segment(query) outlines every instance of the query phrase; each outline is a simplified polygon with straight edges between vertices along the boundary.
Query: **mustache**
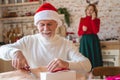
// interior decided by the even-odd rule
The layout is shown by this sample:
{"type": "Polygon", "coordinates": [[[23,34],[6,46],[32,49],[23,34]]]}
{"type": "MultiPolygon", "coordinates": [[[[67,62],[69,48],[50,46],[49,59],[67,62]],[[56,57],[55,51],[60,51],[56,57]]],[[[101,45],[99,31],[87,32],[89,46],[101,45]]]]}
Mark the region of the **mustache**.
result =
{"type": "Polygon", "coordinates": [[[42,33],[50,33],[52,31],[42,31],[42,33]]]}

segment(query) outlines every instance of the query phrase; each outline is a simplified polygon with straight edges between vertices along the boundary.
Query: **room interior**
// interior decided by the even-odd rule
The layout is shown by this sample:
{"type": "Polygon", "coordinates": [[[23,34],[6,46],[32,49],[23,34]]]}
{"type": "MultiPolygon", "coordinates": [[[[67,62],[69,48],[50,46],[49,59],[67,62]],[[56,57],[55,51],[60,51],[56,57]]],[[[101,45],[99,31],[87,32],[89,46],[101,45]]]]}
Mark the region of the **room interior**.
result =
{"type": "MultiPolygon", "coordinates": [[[[96,3],[96,5],[98,9],[98,17],[100,18],[101,22],[100,26],[100,30],[98,34],[100,41],[102,53],[103,58],[104,66],[120,66],[120,14],[119,16],[120,10],[120,4],[118,0],[0,0],[0,46],[7,44],[12,43],[21,38],[24,36],[38,33],[38,32],[35,25],[34,27],[33,21],[33,17],[37,8],[42,4],[45,2],[49,2],[53,4],[56,8],[66,8],[69,14],[70,25],[67,24],[65,20],[65,14],[60,14],[60,17],[63,22],[63,28],[60,30],[64,32],[59,33],[58,31],[58,35],[62,35],[62,38],[63,37],[72,41],[79,49],[79,42],[80,38],[77,34],[79,22],[80,22],[80,18],[85,16],[85,12],[84,11],[86,7],[89,3],[96,3]],[[14,30],[16,31],[13,33],[9,33],[13,31],[14,30]],[[66,33],[65,35],[63,34],[63,36],[62,33],[66,33]]],[[[11,67],[11,62],[7,62],[2,60],[0,60],[0,73],[3,72],[14,70],[12,66],[11,67]]]]}

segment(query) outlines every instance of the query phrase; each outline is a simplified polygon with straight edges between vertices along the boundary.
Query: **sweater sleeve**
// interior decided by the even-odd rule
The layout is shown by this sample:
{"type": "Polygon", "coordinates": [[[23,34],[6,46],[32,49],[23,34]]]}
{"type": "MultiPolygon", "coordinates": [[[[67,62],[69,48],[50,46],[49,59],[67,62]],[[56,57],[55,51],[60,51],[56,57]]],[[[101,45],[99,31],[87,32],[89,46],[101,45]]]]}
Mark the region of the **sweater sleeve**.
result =
{"type": "Polygon", "coordinates": [[[96,35],[99,31],[100,25],[100,19],[95,19],[91,21],[93,31],[96,35]]]}
{"type": "Polygon", "coordinates": [[[23,38],[21,39],[16,42],[12,44],[10,44],[4,45],[0,47],[0,58],[4,60],[11,60],[16,51],[22,51],[26,49],[26,45],[24,44],[25,40],[25,38],[23,38]]]}
{"type": "Polygon", "coordinates": [[[80,53],[79,52],[77,48],[74,44],[71,44],[71,47],[69,49],[69,56],[70,60],[68,61],[69,63],[69,68],[73,70],[75,70],[79,72],[84,74],[85,73],[89,72],[91,69],[91,64],[88,58],[84,56],[80,53]]]}
{"type": "Polygon", "coordinates": [[[81,36],[84,32],[82,28],[83,24],[83,18],[81,18],[80,21],[78,29],[78,35],[81,36]]]}

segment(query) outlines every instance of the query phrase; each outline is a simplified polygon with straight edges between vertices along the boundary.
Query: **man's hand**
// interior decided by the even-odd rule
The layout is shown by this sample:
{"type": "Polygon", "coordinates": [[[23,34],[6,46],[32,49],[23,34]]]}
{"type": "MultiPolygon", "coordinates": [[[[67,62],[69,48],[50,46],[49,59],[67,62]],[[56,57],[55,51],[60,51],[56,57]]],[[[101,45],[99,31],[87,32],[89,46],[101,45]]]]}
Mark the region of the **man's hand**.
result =
{"type": "Polygon", "coordinates": [[[55,59],[53,60],[49,63],[47,67],[48,69],[48,71],[52,72],[56,71],[56,70],[61,68],[62,69],[69,69],[69,63],[60,59],[55,59]]]}
{"type": "Polygon", "coordinates": [[[87,27],[85,26],[83,26],[83,31],[87,31],[87,27]]]}
{"type": "Polygon", "coordinates": [[[29,68],[29,66],[24,56],[21,51],[16,51],[15,54],[12,59],[12,66],[17,69],[21,69],[28,70],[29,68]]]}

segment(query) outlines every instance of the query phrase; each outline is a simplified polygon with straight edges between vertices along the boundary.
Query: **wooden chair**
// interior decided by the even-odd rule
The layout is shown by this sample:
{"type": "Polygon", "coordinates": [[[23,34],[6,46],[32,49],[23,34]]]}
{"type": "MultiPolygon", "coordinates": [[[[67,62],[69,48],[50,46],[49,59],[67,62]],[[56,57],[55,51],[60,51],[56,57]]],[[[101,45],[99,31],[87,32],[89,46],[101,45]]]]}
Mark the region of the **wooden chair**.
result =
{"type": "Polygon", "coordinates": [[[106,67],[100,66],[102,67],[97,67],[93,68],[92,73],[93,76],[100,76],[101,80],[102,79],[104,78],[102,77],[113,76],[120,74],[120,67],[111,66],[107,67],[106,67]]]}

